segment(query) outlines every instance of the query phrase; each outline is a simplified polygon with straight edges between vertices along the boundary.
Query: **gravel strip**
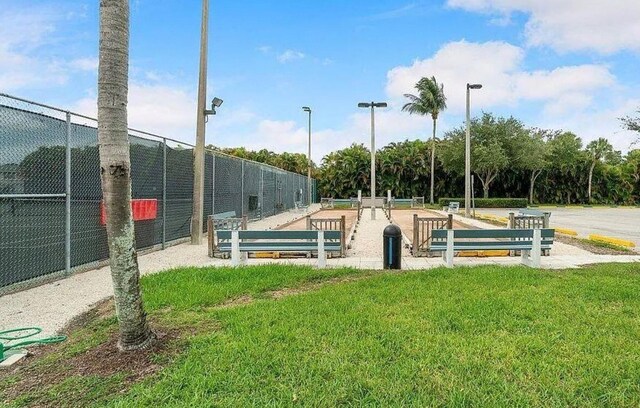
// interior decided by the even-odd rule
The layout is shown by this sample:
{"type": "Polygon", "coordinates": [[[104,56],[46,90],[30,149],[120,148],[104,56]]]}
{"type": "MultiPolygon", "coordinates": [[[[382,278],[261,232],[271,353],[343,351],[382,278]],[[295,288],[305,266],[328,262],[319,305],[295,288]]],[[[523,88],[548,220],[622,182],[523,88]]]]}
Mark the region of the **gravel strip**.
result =
{"type": "Polygon", "coordinates": [[[382,236],[384,228],[390,224],[384,213],[381,209],[377,209],[376,214],[376,220],[371,220],[371,213],[369,209],[364,209],[356,232],[352,243],[352,247],[347,252],[347,257],[373,258],[378,259],[382,262],[383,248],[383,240],[382,236]]]}

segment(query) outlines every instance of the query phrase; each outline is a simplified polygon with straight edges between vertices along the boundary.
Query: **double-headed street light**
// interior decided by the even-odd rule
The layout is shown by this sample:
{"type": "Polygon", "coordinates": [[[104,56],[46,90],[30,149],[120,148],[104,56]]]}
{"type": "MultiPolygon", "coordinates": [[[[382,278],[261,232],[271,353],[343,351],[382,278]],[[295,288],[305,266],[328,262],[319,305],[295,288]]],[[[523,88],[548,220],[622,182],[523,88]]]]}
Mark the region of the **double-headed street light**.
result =
{"type": "Polygon", "coordinates": [[[308,161],[308,187],[307,185],[308,193],[308,205],[311,205],[312,201],[312,194],[311,171],[312,164],[311,153],[311,119],[312,111],[310,107],[305,106],[302,107],[303,111],[308,112],[308,153],[307,157],[308,161]]]}
{"type": "Polygon", "coordinates": [[[471,84],[467,83],[466,88],[466,128],[465,151],[465,216],[470,218],[471,194],[471,184],[470,180],[471,176],[471,166],[470,135],[470,90],[483,88],[481,84],[471,84]]]}
{"type": "Polygon", "coordinates": [[[363,108],[371,108],[371,219],[374,220],[376,219],[375,214],[375,191],[376,187],[375,180],[375,125],[374,108],[387,108],[387,102],[371,102],[369,103],[358,103],[358,107],[363,108]]]}

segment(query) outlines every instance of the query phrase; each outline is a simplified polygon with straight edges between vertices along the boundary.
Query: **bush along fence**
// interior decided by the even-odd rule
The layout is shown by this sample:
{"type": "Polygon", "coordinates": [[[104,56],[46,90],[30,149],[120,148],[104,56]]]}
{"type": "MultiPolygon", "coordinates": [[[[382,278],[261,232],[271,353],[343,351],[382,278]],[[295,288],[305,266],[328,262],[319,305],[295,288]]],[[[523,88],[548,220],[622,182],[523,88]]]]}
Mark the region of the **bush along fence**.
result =
{"type": "MultiPolygon", "coordinates": [[[[92,118],[3,94],[0,94],[0,256],[0,293],[9,290],[18,283],[44,277],[51,278],[67,275],[75,270],[95,267],[109,257],[101,204],[102,199],[97,138],[97,121],[92,118]]],[[[189,236],[193,188],[193,145],[144,132],[130,129],[132,192],[137,248],[161,248],[189,236]]],[[[205,157],[205,186],[203,226],[206,230],[207,215],[234,212],[237,217],[262,218],[293,208],[296,202],[307,202],[307,176],[292,173],[267,165],[236,158],[208,150],[205,157]]],[[[315,193],[315,180],[311,187],[315,193]]]]}

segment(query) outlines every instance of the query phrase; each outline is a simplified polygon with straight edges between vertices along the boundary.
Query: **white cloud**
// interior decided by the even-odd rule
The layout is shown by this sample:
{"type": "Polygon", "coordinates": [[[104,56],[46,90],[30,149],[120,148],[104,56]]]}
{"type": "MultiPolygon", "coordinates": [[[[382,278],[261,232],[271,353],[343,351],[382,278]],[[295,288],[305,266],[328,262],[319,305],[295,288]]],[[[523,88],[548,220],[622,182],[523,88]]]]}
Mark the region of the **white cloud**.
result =
{"type": "MultiPolygon", "coordinates": [[[[129,127],[188,142],[194,139],[196,112],[196,96],[182,89],[161,85],[138,84],[134,83],[129,85],[128,120],[129,127]]],[[[97,104],[95,96],[85,98],[77,102],[72,110],[90,117],[97,117],[97,104]]]]}
{"type": "Polygon", "coordinates": [[[622,129],[619,118],[628,115],[632,115],[640,105],[640,99],[629,99],[624,101],[620,101],[615,105],[604,109],[582,110],[574,110],[570,112],[565,116],[548,117],[544,116],[533,125],[543,128],[556,129],[561,129],[573,132],[582,138],[585,145],[590,141],[594,140],[600,137],[607,138],[616,150],[620,150],[626,152],[637,138],[637,133],[622,129]]]}
{"type": "Polygon", "coordinates": [[[297,60],[303,59],[305,58],[305,54],[299,51],[291,50],[290,49],[285,51],[277,56],[277,60],[281,63],[285,63],[297,60]]]}
{"type": "Polygon", "coordinates": [[[11,91],[27,88],[48,87],[58,86],[66,84],[73,72],[82,71],[95,71],[97,67],[97,58],[81,58],[70,61],[66,61],[47,55],[47,47],[54,46],[56,27],[74,13],[43,6],[44,7],[18,8],[6,7],[0,8],[0,89],[11,91]]]}
{"type": "Polygon", "coordinates": [[[269,54],[271,52],[272,48],[269,46],[268,46],[264,45],[266,46],[261,46],[257,48],[258,51],[264,54],[269,54]]]}
{"type": "Polygon", "coordinates": [[[69,67],[76,70],[83,71],[90,71],[97,72],[98,66],[98,57],[88,57],[86,58],[81,58],[73,60],[69,63],[69,67]]]}
{"type": "Polygon", "coordinates": [[[614,85],[616,80],[607,67],[603,65],[589,64],[561,67],[551,70],[525,71],[522,66],[525,55],[524,50],[516,46],[500,41],[480,43],[461,41],[445,44],[433,57],[422,60],[416,60],[412,65],[395,67],[388,72],[387,94],[400,101],[405,93],[413,93],[415,84],[421,77],[434,75],[444,86],[449,110],[455,113],[463,112],[465,108],[465,86],[467,82],[483,84],[483,90],[473,91],[473,103],[475,108],[488,108],[498,106],[512,106],[521,101],[539,101],[545,103],[549,112],[559,112],[554,106],[562,100],[569,100],[575,105],[577,101],[589,102],[592,92],[614,85]]]}
{"type": "Polygon", "coordinates": [[[525,28],[525,36],[528,44],[534,46],[550,46],[559,51],[591,50],[603,53],[611,53],[623,50],[640,51],[640,0],[608,0],[604,1],[594,0],[447,0],[449,6],[482,13],[498,15],[507,21],[512,12],[522,12],[529,15],[525,28]]]}

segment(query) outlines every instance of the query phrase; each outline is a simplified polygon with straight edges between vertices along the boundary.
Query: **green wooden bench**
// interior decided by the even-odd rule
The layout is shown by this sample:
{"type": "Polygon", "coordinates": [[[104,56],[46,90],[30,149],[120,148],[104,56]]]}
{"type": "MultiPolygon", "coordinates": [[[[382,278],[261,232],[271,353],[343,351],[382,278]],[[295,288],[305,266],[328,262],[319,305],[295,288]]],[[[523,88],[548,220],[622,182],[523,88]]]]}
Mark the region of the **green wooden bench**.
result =
{"type": "Polygon", "coordinates": [[[308,253],[313,252],[318,252],[318,268],[326,267],[326,251],[341,251],[341,231],[320,231],[298,230],[266,230],[262,231],[252,230],[235,230],[233,231],[217,231],[218,245],[217,250],[230,252],[233,266],[241,265],[245,261],[247,253],[264,251],[273,252],[308,253]]]}
{"type": "Polygon", "coordinates": [[[212,218],[216,220],[222,219],[233,218],[237,218],[236,211],[228,211],[226,212],[215,214],[212,215],[212,218]]]}
{"type": "Polygon", "coordinates": [[[472,230],[452,229],[442,230],[432,230],[432,242],[429,250],[436,252],[443,252],[443,257],[448,267],[453,267],[453,260],[455,251],[476,250],[520,250],[523,264],[533,267],[540,267],[541,250],[550,249],[554,238],[554,229],[492,229],[472,230]]]}
{"type": "Polygon", "coordinates": [[[543,217],[547,214],[552,214],[549,212],[544,212],[539,210],[527,208],[523,208],[518,210],[520,215],[527,216],[539,217],[543,217]]]}

